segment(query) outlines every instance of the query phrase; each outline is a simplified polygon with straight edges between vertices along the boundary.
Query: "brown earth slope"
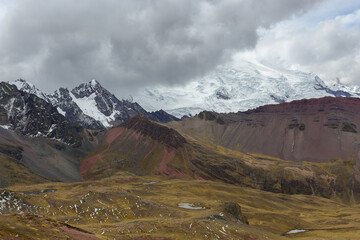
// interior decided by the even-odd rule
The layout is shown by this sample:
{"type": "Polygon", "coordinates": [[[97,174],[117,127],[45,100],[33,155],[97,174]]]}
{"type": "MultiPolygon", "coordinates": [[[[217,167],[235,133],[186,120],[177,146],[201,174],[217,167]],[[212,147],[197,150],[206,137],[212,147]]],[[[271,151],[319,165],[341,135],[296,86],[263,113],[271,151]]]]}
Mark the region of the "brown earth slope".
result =
{"type": "MultiPolygon", "coordinates": [[[[160,175],[169,178],[208,180],[219,181],[278,193],[301,194],[312,194],[354,203],[360,201],[360,187],[355,157],[344,161],[333,156],[331,160],[323,163],[286,161],[279,158],[270,157],[259,154],[247,153],[235,140],[252,143],[255,147],[255,140],[250,138],[259,135],[259,141],[267,150],[267,144],[277,145],[277,138],[266,135],[266,131],[279,124],[267,125],[268,121],[272,124],[282,113],[284,116],[282,126],[288,131],[302,134],[312,129],[306,121],[308,115],[301,111],[301,104],[295,104],[294,108],[290,107],[295,103],[265,107],[273,110],[256,110],[245,113],[231,114],[218,114],[205,112],[196,117],[165,125],[155,123],[140,115],[133,118],[119,126],[103,132],[83,132],[81,147],[76,148],[40,137],[25,137],[14,132],[1,128],[0,143],[5,150],[3,154],[19,160],[19,165],[28,167],[31,172],[52,180],[69,181],[94,180],[112,176],[117,173],[127,171],[142,176],[160,175]],[[298,123],[287,124],[285,120],[293,116],[299,114],[298,123]],[[249,132],[250,137],[246,138],[245,132],[249,132]],[[256,125],[263,118],[263,124],[256,125]],[[244,116],[251,120],[243,121],[244,116]],[[289,106],[285,111],[282,106],[289,106]],[[264,137],[260,137],[262,131],[264,137]]],[[[335,129],[335,123],[322,126],[324,132],[329,131],[340,131],[346,137],[357,137],[357,132],[350,131],[348,127],[341,128],[347,120],[355,131],[357,127],[354,117],[348,112],[355,107],[349,107],[342,109],[333,106],[333,98],[318,99],[314,102],[325,102],[324,112],[332,111],[343,116],[335,129]]],[[[17,183],[15,178],[2,179],[6,186],[17,183]]],[[[300,101],[309,105],[318,107],[319,103],[311,105],[314,100],[300,101]]],[[[314,117],[314,113],[308,110],[309,116],[314,117]]],[[[299,147],[297,139],[294,149],[299,147]]],[[[305,136],[311,136],[311,132],[307,132],[305,136]]],[[[358,101],[352,99],[340,101],[358,101]]],[[[356,110],[351,113],[356,115],[356,110]]],[[[347,149],[347,145],[341,149],[347,149]]],[[[9,176],[15,176],[16,172],[9,176]]]]}
{"type": "Polygon", "coordinates": [[[57,140],[51,139],[44,137],[37,137],[25,136],[18,132],[0,127],[0,187],[4,187],[16,184],[26,184],[37,183],[47,181],[60,181],[67,182],[82,181],[79,173],[80,159],[85,155],[87,151],[92,150],[97,143],[97,139],[92,133],[85,131],[81,132],[82,142],[81,147],[75,147],[57,140]]]}
{"type": "Polygon", "coordinates": [[[129,171],[138,175],[161,175],[167,178],[173,177],[183,179],[213,180],[275,192],[295,194],[313,194],[348,202],[360,202],[360,185],[356,178],[356,172],[353,167],[354,161],[345,162],[338,160],[327,163],[298,163],[256,154],[246,154],[226,148],[204,140],[199,140],[185,133],[181,134],[173,129],[153,122],[142,116],[138,116],[120,126],[107,131],[100,141],[99,147],[82,160],[80,168],[80,174],[84,180],[94,180],[111,176],[120,171],[129,171]]]}
{"type": "Polygon", "coordinates": [[[328,162],[337,158],[347,161],[353,158],[358,159],[360,143],[360,98],[338,98],[326,97],[324,98],[303,100],[275,105],[268,105],[244,112],[228,114],[220,114],[212,112],[203,112],[195,117],[184,120],[181,124],[172,124],[173,127],[201,140],[208,140],[231,149],[252,153],[259,153],[291,161],[328,162]]]}
{"type": "MultiPolygon", "coordinates": [[[[296,239],[355,239],[359,236],[360,226],[359,212],[360,190],[355,156],[344,160],[334,158],[323,162],[289,161],[256,153],[244,153],[238,141],[252,141],[251,134],[245,136],[246,131],[264,131],[279,126],[273,121],[285,118],[281,124],[289,131],[304,132],[312,128],[306,120],[308,116],[316,117],[315,106],[310,109],[308,101],[303,101],[307,107],[301,108],[299,104],[292,108],[292,104],[266,107],[245,113],[231,114],[219,114],[204,112],[193,118],[165,125],[155,123],[142,116],[135,117],[119,126],[103,132],[84,132],[81,147],[77,148],[41,137],[26,137],[0,127],[0,181],[13,186],[0,190],[0,237],[7,239],[41,239],[45,238],[84,239],[296,239]],[[55,179],[63,181],[94,180],[75,183],[58,183],[41,177],[36,173],[49,174],[55,179]],[[287,123],[290,117],[297,115],[299,120],[287,123]],[[294,234],[288,232],[296,229],[306,231],[294,234]]],[[[349,136],[357,137],[357,128],[355,104],[339,109],[338,101],[329,98],[314,101],[316,106],[325,101],[324,118],[331,122],[320,125],[324,132],[338,130],[341,143],[349,136]],[[329,120],[329,114],[339,116],[329,120]]],[[[271,135],[264,134],[263,145],[271,144],[271,135]]],[[[315,128],[305,137],[311,137],[315,128]]]]}
{"type": "Polygon", "coordinates": [[[80,168],[80,173],[83,179],[94,179],[110,176],[117,171],[131,171],[140,175],[144,175],[163,174],[168,177],[176,176],[180,178],[184,178],[191,173],[184,170],[185,166],[184,147],[187,141],[175,130],[151,121],[143,115],[138,115],[117,127],[108,130],[101,140],[98,148],[82,161],[80,168]],[[171,167],[170,162],[180,165],[171,167]]]}

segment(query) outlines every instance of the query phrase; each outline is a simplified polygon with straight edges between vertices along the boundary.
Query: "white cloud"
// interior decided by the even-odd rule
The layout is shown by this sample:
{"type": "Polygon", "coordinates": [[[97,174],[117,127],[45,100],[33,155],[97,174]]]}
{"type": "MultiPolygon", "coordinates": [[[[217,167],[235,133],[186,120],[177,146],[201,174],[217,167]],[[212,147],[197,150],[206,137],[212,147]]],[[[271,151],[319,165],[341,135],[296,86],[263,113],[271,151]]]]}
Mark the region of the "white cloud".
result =
{"type": "Polygon", "coordinates": [[[273,62],[286,66],[286,67],[315,72],[324,80],[330,82],[340,79],[341,82],[351,84],[360,84],[360,9],[351,13],[334,17],[329,19],[328,18],[312,25],[299,24],[299,20],[297,19],[281,23],[268,31],[264,31],[254,53],[258,58],[266,61],[273,62]]]}
{"type": "Polygon", "coordinates": [[[0,23],[2,22],[6,15],[9,11],[16,3],[16,1],[12,0],[0,0],[0,23]]]}

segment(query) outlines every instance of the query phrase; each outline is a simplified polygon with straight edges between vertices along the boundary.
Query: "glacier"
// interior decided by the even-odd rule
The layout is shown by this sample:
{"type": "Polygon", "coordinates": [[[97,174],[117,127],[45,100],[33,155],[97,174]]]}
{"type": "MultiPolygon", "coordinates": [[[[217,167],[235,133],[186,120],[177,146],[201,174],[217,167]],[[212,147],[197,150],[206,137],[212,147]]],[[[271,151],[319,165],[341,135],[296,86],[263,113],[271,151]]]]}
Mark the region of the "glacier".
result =
{"type": "Polygon", "coordinates": [[[141,91],[137,95],[133,96],[135,101],[149,111],[153,111],[157,109],[161,109],[175,116],[180,118],[185,115],[190,116],[194,115],[204,110],[228,113],[233,112],[244,111],[268,104],[273,104],[302,99],[317,98],[327,96],[347,97],[354,96],[360,96],[360,92],[358,86],[352,87],[346,86],[338,83],[327,86],[316,74],[293,70],[289,70],[263,63],[259,61],[246,59],[238,62],[220,66],[210,73],[203,77],[191,81],[184,86],[170,86],[148,87],[141,91]]]}

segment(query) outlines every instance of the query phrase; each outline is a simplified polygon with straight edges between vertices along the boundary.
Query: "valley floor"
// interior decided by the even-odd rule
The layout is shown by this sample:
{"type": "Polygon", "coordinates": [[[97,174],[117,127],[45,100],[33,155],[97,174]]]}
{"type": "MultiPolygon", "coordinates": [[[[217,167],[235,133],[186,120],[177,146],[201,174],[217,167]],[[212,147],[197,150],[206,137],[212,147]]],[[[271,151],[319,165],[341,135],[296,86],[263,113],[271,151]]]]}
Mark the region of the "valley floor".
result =
{"type": "Polygon", "coordinates": [[[277,194],[233,185],[220,182],[171,179],[165,179],[161,177],[141,177],[126,173],[121,173],[109,178],[78,183],[49,183],[26,186],[15,186],[0,190],[0,239],[168,239],[334,239],[360,239],[360,205],[350,206],[332,200],[314,196],[277,194]],[[299,233],[285,234],[292,230],[310,230],[305,232],[293,231],[299,233]]]}

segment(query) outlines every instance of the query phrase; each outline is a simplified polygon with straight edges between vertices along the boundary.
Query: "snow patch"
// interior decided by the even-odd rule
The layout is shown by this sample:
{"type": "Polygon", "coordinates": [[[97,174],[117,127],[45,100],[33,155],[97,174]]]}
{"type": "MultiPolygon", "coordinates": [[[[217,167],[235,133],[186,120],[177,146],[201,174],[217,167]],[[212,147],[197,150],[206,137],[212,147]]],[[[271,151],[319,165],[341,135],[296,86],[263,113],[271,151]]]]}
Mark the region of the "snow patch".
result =
{"type": "Polygon", "coordinates": [[[285,234],[293,234],[305,232],[310,231],[308,230],[303,230],[299,229],[301,230],[297,229],[295,229],[290,231],[289,231],[285,234]]]}
{"type": "Polygon", "coordinates": [[[60,107],[57,107],[57,110],[61,115],[65,116],[66,115],[66,111],[65,113],[60,107]]]}
{"type": "Polygon", "coordinates": [[[158,183],[159,182],[153,181],[151,182],[146,182],[142,184],[144,185],[150,185],[158,183]]]}
{"type": "Polygon", "coordinates": [[[205,209],[205,207],[199,206],[195,206],[194,204],[190,203],[180,203],[179,202],[178,207],[187,209],[198,210],[205,209]]]}
{"type": "Polygon", "coordinates": [[[146,89],[133,98],[148,111],[153,111],[161,109],[175,116],[180,118],[184,115],[194,115],[204,110],[220,112],[233,112],[244,111],[264,105],[279,103],[271,96],[275,96],[282,101],[289,102],[294,100],[325,97],[326,96],[334,96],[331,92],[327,92],[326,89],[344,91],[354,96],[360,96],[360,89],[356,87],[347,87],[340,84],[328,86],[313,73],[308,73],[299,71],[283,69],[267,63],[261,63],[253,59],[245,59],[234,64],[230,64],[216,68],[213,72],[201,78],[195,79],[184,86],[178,87],[166,87],[162,86],[146,89]]]}
{"type": "Polygon", "coordinates": [[[4,107],[7,112],[8,117],[9,117],[11,116],[14,104],[15,98],[11,98],[9,101],[4,107]]]}
{"type": "Polygon", "coordinates": [[[54,131],[57,125],[58,124],[52,124],[49,130],[48,131],[47,135],[48,135],[53,131],[54,131]]]}
{"type": "Polygon", "coordinates": [[[96,120],[101,122],[105,127],[109,127],[111,126],[109,122],[113,121],[115,119],[115,115],[119,112],[115,111],[109,116],[104,115],[97,107],[95,99],[96,95],[96,93],[92,93],[89,97],[77,98],[70,91],[70,95],[73,100],[79,107],[83,112],[85,114],[95,119],[96,120]]]}
{"type": "Polygon", "coordinates": [[[91,86],[96,86],[98,84],[97,80],[93,79],[91,81],[91,86]]]}

